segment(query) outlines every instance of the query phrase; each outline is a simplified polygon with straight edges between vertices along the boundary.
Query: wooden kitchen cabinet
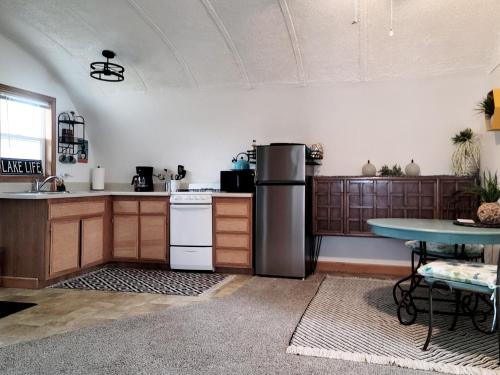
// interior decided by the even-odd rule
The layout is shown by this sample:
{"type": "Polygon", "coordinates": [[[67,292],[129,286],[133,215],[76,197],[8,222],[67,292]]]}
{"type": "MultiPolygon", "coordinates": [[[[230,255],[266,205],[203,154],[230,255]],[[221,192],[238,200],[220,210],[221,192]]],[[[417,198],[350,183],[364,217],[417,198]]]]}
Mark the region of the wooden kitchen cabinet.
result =
{"type": "Polygon", "coordinates": [[[216,267],[229,268],[252,269],[252,238],[253,228],[252,224],[253,210],[253,202],[252,197],[244,198],[220,197],[214,197],[213,202],[214,254],[216,267]]]}
{"type": "Polygon", "coordinates": [[[48,214],[50,230],[49,253],[48,261],[49,265],[47,278],[50,279],[77,271],[84,268],[100,264],[105,261],[105,234],[106,230],[105,221],[107,199],[89,200],[65,199],[48,201],[48,214]]]}
{"type": "Polygon", "coordinates": [[[125,261],[168,262],[168,246],[169,242],[168,237],[168,206],[169,198],[149,198],[122,197],[113,199],[113,258],[125,261]]]}
{"type": "Polygon", "coordinates": [[[120,215],[115,215],[113,218],[113,258],[123,258],[138,259],[139,253],[139,235],[138,231],[139,219],[138,215],[132,215],[128,216],[120,215]]]}
{"type": "Polygon", "coordinates": [[[96,217],[94,218],[90,218],[82,219],[81,224],[81,267],[85,267],[102,263],[104,260],[104,217],[96,217]]]}
{"type": "Polygon", "coordinates": [[[477,183],[476,177],[434,176],[408,177],[359,177],[337,176],[315,176],[313,184],[313,230],[315,235],[325,235],[372,236],[366,220],[373,218],[397,218],[456,219],[458,216],[468,218],[474,217],[478,204],[477,198],[470,194],[465,193],[473,184],[477,183]]]}
{"type": "Polygon", "coordinates": [[[51,276],[55,276],[78,270],[80,265],[79,263],[80,251],[80,219],[72,219],[74,220],[62,221],[55,221],[50,223],[50,238],[49,273],[51,276]]]}
{"type": "Polygon", "coordinates": [[[140,219],[140,253],[141,259],[145,259],[165,261],[167,260],[167,220],[166,216],[148,216],[142,215],[140,219]]]}

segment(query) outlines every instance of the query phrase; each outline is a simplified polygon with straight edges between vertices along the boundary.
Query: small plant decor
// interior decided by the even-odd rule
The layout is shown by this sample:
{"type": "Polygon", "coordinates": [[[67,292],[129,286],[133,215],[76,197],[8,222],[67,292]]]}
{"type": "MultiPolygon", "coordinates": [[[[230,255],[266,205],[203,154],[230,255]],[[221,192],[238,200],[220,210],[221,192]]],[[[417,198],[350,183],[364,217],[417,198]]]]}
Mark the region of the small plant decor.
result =
{"type": "Polygon", "coordinates": [[[491,225],[500,226],[500,206],[498,202],[500,198],[500,188],[498,184],[497,172],[493,175],[488,170],[488,176],[484,171],[481,186],[474,186],[471,190],[471,192],[479,196],[481,203],[477,211],[477,215],[481,223],[491,225]]]}
{"type": "Polygon", "coordinates": [[[399,177],[404,175],[401,166],[397,164],[396,164],[392,166],[392,168],[387,165],[383,165],[379,171],[379,175],[385,177],[399,177]]]}
{"type": "Polygon", "coordinates": [[[453,143],[457,147],[452,156],[452,166],[454,174],[458,176],[469,176],[477,174],[479,167],[479,157],[480,153],[475,134],[473,132],[471,128],[466,128],[458,133],[453,137],[451,139],[453,143]]]}
{"type": "Polygon", "coordinates": [[[476,111],[485,115],[486,118],[489,119],[493,116],[495,109],[494,99],[492,90],[490,91],[484,99],[480,102],[478,104],[476,108],[476,111]]]}
{"type": "Polygon", "coordinates": [[[482,181],[480,186],[475,186],[470,189],[470,192],[476,194],[479,198],[482,203],[492,203],[497,202],[500,198],[500,188],[498,184],[498,178],[496,172],[493,176],[489,170],[488,172],[484,171],[482,181]]]}

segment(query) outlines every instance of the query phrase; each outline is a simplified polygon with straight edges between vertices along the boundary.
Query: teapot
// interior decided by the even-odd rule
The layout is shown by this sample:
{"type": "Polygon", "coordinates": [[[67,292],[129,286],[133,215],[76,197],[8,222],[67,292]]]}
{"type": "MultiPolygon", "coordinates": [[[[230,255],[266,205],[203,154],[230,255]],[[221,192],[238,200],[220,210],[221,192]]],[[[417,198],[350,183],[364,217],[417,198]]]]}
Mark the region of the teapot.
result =
{"type": "Polygon", "coordinates": [[[242,152],[232,159],[232,164],[233,162],[232,169],[235,170],[241,170],[250,169],[249,157],[247,153],[242,152]],[[240,155],[245,155],[243,156],[239,159],[238,158],[240,155]],[[247,157],[245,161],[244,156],[247,157]]]}

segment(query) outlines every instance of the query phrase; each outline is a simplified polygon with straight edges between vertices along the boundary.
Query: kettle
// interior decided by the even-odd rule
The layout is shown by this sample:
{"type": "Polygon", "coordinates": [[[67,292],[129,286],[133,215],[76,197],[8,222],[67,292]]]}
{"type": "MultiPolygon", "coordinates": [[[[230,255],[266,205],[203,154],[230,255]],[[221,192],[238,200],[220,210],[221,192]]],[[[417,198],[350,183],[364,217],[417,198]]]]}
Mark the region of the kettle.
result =
{"type": "Polygon", "coordinates": [[[235,170],[241,170],[250,169],[249,157],[247,153],[242,152],[232,159],[232,169],[235,170]],[[241,155],[245,155],[239,159],[237,158],[241,155]],[[246,156],[246,160],[245,161],[244,156],[246,156]]]}

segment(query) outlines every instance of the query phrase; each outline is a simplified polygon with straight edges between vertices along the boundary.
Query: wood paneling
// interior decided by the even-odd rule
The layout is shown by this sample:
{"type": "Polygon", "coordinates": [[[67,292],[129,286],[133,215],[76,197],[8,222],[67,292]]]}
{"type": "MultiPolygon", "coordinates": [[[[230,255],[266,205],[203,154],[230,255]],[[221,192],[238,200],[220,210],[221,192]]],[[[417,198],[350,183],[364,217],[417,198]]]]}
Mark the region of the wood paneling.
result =
{"type": "Polygon", "coordinates": [[[75,220],[61,221],[53,221],[51,224],[50,257],[50,264],[49,273],[51,277],[66,272],[70,272],[79,268],[80,242],[80,219],[73,219],[75,220]]]}
{"type": "Polygon", "coordinates": [[[141,200],[140,203],[140,211],[141,215],[144,214],[155,214],[166,215],[167,213],[167,204],[166,200],[160,201],[141,200]]]}
{"type": "Polygon", "coordinates": [[[220,233],[216,233],[216,248],[235,248],[248,249],[250,244],[250,239],[248,234],[238,234],[220,233]]]}
{"type": "Polygon", "coordinates": [[[314,178],[313,215],[314,235],[323,235],[372,236],[366,221],[372,218],[448,218],[459,215],[465,205],[466,214],[461,213],[461,217],[474,216],[477,209],[477,201],[472,195],[463,193],[475,182],[475,177],[434,176],[412,177],[375,177],[371,178],[336,176],[319,176],[314,178]]]}
{"type": "Polygon", "coordinates": [[[237,232],[246,233],[250,233],[250,220],[247,218],[230,218],[218,217],[215,223],[215,230],[218,232],[226,232],[239,233],[237,232]]]}
{"type": "Polygon", "coordinates": [[[313,186],[314,193],[313,202],[314,232],[318,234],[342,234],[344,231],[344,187],[345,181],[341,178],[318,178],[314,179],[313,186]]]}
{"type": "Polygon", "coordinates": [[[53,219],[69,217],[82,216],[90,216],[103,215],[105,210],[105,201],[76,201],[78,202],[52,203],[49,204],[49,219],[53,219]]]}
{"type": "Polygon", "coordinates": [[[139,255],[139,234],[138,230],[139,226],[139,217],[136,215],[115,215],[113,221],[113,258],[128,258],[137,259],[139,255]]]}
{"type": "Polygon", "coordinates": [[[158,216],[141,216],[140,221],[140,259],[147,259],[167,261],[167,220],[166,216],[158,216]]]}
{"type": "Polygon", "coordinates": [[[215,216],[241,217],[248,217],[249,203],[247,198],[228,198],[232,201],[224,200],[219,200],[217,205],[215,207],[215,216]]]}
{"type": "Polygon", "coordinates": [[[116,214],[138,214],[139,212],[139,201],[137,200],[130,200],[114,199],[113,202],[113,213],[116,214]]]}
{"type": "Polygon", "coordinates": [[[317,267],[317,271],[327,273],[331,272],[336,274],[341,273],[358,276],[360,275],[383,278],[398,278],[409,275],[412,269],[408,266],[383,265],[375,264],[349,263],[339,262],[332,262],[318,261],[317,267]]]}
{"type": "Polygon", "coordinates": [[[248,251],[243,251],[240,249],[236,249],[232,250],[228,249],[218,249],[216,252],[216,264],[220,266],[241,267],[248,267],[251,261],[249,258],[250,254],[248,251]]]}
{"type": "Polygon", "coordinates": [[[253,230],[252,225],[253,209],[252,198],[234,198],[221,197],[213,199],[214,209],[214,259],[216,267],[247,269],[252,269],[252,236],[253,230]]]}
{"type": "Polygon", "coordinates": [[[104,217],[91,218],[83,219],[81,223],[81,267],[84,267],[101,263],[104,259],[104,217]]]}

